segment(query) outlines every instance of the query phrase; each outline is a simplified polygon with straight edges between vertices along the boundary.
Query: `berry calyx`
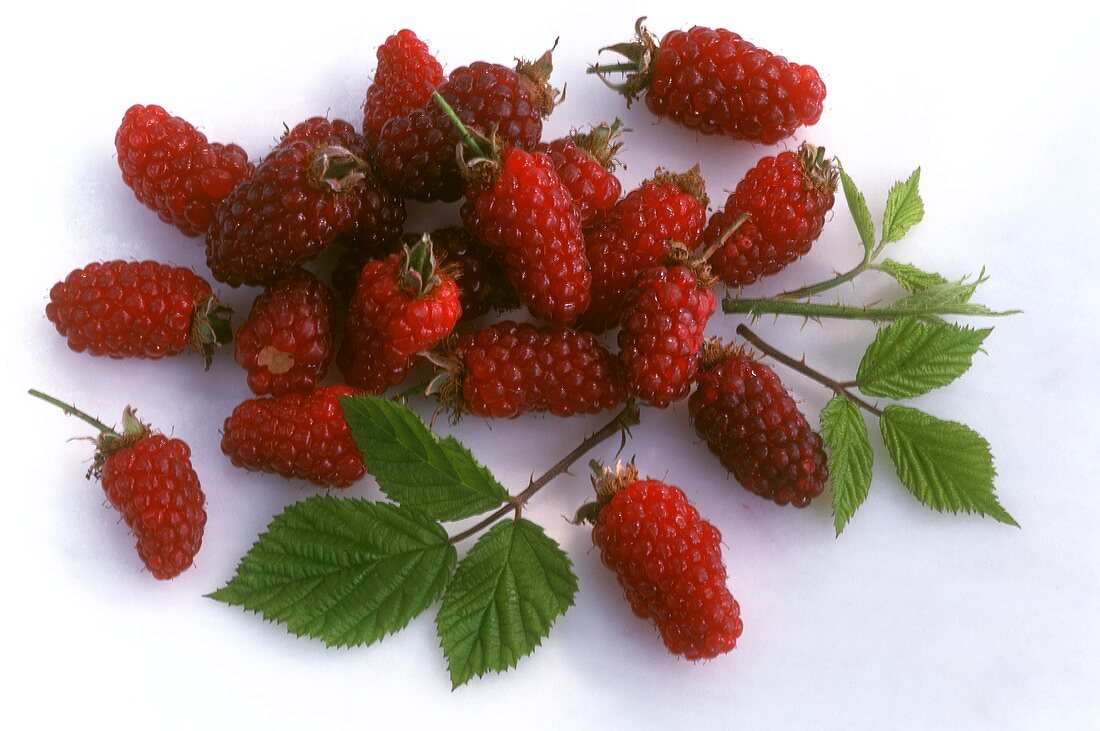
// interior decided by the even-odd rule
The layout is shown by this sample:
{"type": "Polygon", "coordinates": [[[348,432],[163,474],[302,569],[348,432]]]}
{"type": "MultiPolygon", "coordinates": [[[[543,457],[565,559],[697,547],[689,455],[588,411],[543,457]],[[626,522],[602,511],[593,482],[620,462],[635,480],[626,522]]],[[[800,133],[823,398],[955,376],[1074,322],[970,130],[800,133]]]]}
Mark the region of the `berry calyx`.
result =
{"type": "Polygon", "coordinates": [[[559,39],[555,39],[554,45],[533,62],[522,59],[517,59],[515,70],[522,84],[530,91],[534,101],[534,105],[543,117],[549,117],[558,103],[564,99],[564,90],[560,92],[549,84],[549,78],[553,70],[553,52],[557,47],[559,39]]]}
{"type": "Polygon", "coordinates": [[[605,85],[624,96],[628,107],[651,85],[655,60],[660,51],[656,37],[645,28],[646,15],[638,18],[635,24],[635,41],[620,43],[601,48],[598,52],[611,51],[622,56],[627,60],[621,63],[605,65],[594,64],[588,68],[587,73],[597,75],[605,85]],[[610,81],[607,76],[612,73],[626,74],[625,81],[617,84],[610,81]]]}

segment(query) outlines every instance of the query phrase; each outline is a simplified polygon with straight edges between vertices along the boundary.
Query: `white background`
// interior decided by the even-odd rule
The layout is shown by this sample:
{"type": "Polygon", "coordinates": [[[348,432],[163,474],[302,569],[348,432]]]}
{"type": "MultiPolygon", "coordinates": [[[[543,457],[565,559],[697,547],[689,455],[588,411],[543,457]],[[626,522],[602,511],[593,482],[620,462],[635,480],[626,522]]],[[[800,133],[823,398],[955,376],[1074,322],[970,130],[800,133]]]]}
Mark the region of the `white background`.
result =
{"type": "MultiPolygon", "coordinates": [[[[1054,2],[1020,13],[1001,3],[980,11],[962,3],[855,7],[821,3],[431,3],[137,5],[82,4],[9,13],[4,29],[3,205],[3,386],[5,437],[2,631],[5,680],[0,714],[31,728],[78,722],[126,727],[388,727],[405,721],[437,727],[666,727],[1094,727],[1100,723],[1100,565],[1097,466],[1097,196],[1100,146],[1095,23],[1054,2]],[[49,287],[73,268],[97,259],[151,257],[204,270],[202,251],[138,204],[120,180],[112,140],[123,111],[133,103],[156,103],[202,126],[212,140],[238,142],[258,159],[287,125],[325,112],[356,121],[378,43],[399,27],[413,27],[448,65],[536,55],[561,35],[553,80],[570,85],[568,99],[548,124],[548,135],[620,114],[634,132],[627,138],[625,184],[629,189],[660,165],[682,170],[700,159],[717,203],[755,160],[775,150],[695,136],[670,124],[655,125],[641,103],[632,110],[583,71],[599,46],[629,38],[635,16],[648,12],[655,32],[697,24],[728,26],[761,45],[819,68],[829,89],[824,116],[806,135],[843,159],[878,216],[890,183],[920,164],[927,217],[890,255],[957,278],[986,266],[991,277],[976,299],[996,308],[1020,307],[1026,314],[1001,321],[966,377],[916,404],[937,415],[966,422],[989,439],[996,454],[998,495],[1023,528],[926,511],[901,488],[877,439],[874,490],[841,539],[833,536],[827,497],[806,511],[778,508],[739,489],[688,429],[685,407],[646,413],[628,448],[644,471],[683,486],[724,535],[732,589],[742,605],[746,630],[734,653],[698,666],[668,656],[651,627],[634,619],[584,531],[561,520],[590,494],[582,472],[540,493],[529,513],[572,553],[581,583],[576,606],[557,622],[545,644],[515,670],[451,691],[430,612],[376,647],[335,651],[208,599],[276,512],[314,489],[233,469],[218,449],[220,423],[248,390],[228,351],[207,374],[193,356],[153,362],[99,360],[69,352],[42,314],[49,287]],[[196,567],[170,583],[142,572],[130,534],[83,475],[90,452],[84,425],[24,395],[32,385],[77,402],[111,422],[128,402],[162,429],[188,440],[208,498],[209,525],[196,567]]],[[[455,432],[513,490],[547,467],[602,420],[528,419],[491,425],[472,419],[455,432]]],[[[758,332],[840,378],[852,375],[872,327],[768,320],[758,332]]],[[[835,217],[809,257],[749,292],[765,294],[818,279],[857,260],[856,235],[840,198],[835,217]]],[[[813,420],[829,395],[810,381],[779,368],[813,420]]],[[[871,275],[843,295],[857,302],[895,294],[888,282],[871,275]]],[[[449,219],[453,209],[411,207],[412,228],[449,219]]],[[[731,336],[738,319],[716,315],[710,331],[731,336]]],[[[244,315],[252,291],[227,292],[244,315]]],[[[348,494],[377,497],[369,479],[348,494]]]]}

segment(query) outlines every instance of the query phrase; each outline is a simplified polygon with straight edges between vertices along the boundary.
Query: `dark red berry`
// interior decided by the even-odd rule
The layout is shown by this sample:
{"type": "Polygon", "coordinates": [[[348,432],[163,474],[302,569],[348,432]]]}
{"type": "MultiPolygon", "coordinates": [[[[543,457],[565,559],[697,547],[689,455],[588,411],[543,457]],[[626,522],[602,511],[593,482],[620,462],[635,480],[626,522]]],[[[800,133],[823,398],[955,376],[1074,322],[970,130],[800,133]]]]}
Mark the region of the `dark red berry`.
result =
{"type": "Polygon", "coordinates": [[[235,334],[235,359],[247,373],[249,388],[258,395],[280,395],[293,391],[309,392],[326,376],[332,356],[336,308],[334,294],[313,275],[299,269],[268,287],[254,302],[248,318],[235,334]]]}
{"type": "Polygon", "coordinates": [[[582,327],[593,332],[601,332],[618,324],[627,293],[638,275],[650,268],[662,264],[667,258],[674,242],[694,250],[702,235],[708,200],[703,179],[695,168],[685,173],[676,174],[658,170],[654,178],[645,182],[620,201],[597,226],[586,233],[586,253],[592,267],[592,301],[579,323],[582,327]]]}
{"type": "Polygon", "coordinates": [[[617,471],[607,470],[595,481],[598,497],[594,510],[593,542],[599,549],[603,564],[614,572],[635,615],[653,622],[670,652],[690,660],[711,659],[734,649],[743,629],[739,605],[727,587],[727,570],[721,553],[721,535],[717,528],[698,514],[681,489],[653,479],[640,480],[632,464],[617,471]]]}
{"type": "MultiPolygon", "coordinates": [[[[628,57],[632,71],[623,84],[611,86],[626,96],[628,103],[644,94],[646,106],[653,114],[705,134],[721,134],[734,139],[773,144],[790,136],[801,126],[815,124],[821,116],[826,88],[815,68],[794,63],[750,43],[729,30],[696,26],[686,31],[671,31],[658,44],[639,19],[636,42],[609,47],[628,57]]],[[[595,67],[590,71],[604,76],[621,70],[622,65],[612,68],[595,67]]]]}
{"type": "Polygon", "coordinates": [[[272,472],[286,477],[303,479],[323,487],[347,487],[361,478],[366,472],[361,454],[353,439],[339,403],[339,397],[359,395],[355,389],[344,386],[324,386],[310,393],[291,393],[280,397],[249,399],[238,405],[224,423],[221,448],[235,466],[254,471],[272,472]]]}
{"type": "Polygon", "coordinates": [[[833,207],[838,176],[834,162],[825,159],[825,149],[804,143],[797,152],[788,151],[761,159],[747,174],[728,198],[723,209],[712,216],[704,236],[704,246],[710,246],[726,239],[709,260],[715,274],[729,286],[743,286],[777,272],[809,251],[823,229],[826,216],[833,207]],[[748,220],[731,235],[726,235],[742,214],[748,214],[748,220]]]}
{"type": "Polygon", "coordinates": [[[237,185],[251,176],[253,169],[244,150],[238,146],[209,143],[205,135],[185,120],[169,115],[162,107],[135,105],[127,110],[115,138],[117,157],[124,181],[134,192],[137,199],[187,236],[195,237],[207,232],[218,204],[228,196],[237,185]]]}
{"type": "Polygon", "coordinates": [[[411,30],[403,29],[388,37],[376,51],[377,64],[373,79],[367,90],[364,107],[363,133],[371,145],[376,141],[383,127],[390,119],[408,114],[422,108],[427,104],[432,92],[445,81],[442,67],[423,41],[411,30]]]}
{"type": "Polygon", "coordinates": [[[561,417],[595,413],[616,407],[623,402],[625,395],[615,358],[593,335],[558,326],[543,328],[507,321],[503,321],[455,339],[442,362],[446,372],[433,386],[444,406],[450,408],[456,419],[467,413],[484,418],[512,418],[525,413],[546,412],[561,417]]]}
{"type": "Polygon", "coordinates": [[[689,411],[695,430],[721,462],[745,488],[780,505],[806,506],[823,491],[829,474],[822,439],[811,427],[793,399],[771,368],[752,359],[739,350],[723,347],[720,342],[708,342],[705,361],[697,380],[698,386],[689,399],[689,411]]]}
{"type": "Polygon", "coordinates": [[[213,296],[209,284],[189,269],[150,261],[132,262],[116,260],[102,263],[96,262],[75,270],[51,288],[46,315],[74,351],[119,358],[158,358],[181,353],[190,348],[201,353],[209,366],[214,346],[231,341],[230,311],[213,296]]]}

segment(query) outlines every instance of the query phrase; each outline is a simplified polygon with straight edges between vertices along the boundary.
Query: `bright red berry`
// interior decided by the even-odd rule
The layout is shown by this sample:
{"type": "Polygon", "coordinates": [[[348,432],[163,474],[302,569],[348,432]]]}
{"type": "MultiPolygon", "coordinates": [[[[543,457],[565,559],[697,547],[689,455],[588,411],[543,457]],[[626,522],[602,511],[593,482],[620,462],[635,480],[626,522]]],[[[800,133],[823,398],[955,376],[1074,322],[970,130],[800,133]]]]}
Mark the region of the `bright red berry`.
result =
{"type": "Polygon", "coordinates": [[[322,487],[347,487],[361,478],[366,472],[362,457],[344,417],[338,397],[359,395],[355,389],[344,386],[324,386],[310,393],[291,393],[279,397],[250,399],[238,405],[224,423],[221,448],[235,466],[249,470],[275,473],[287,478],[300,478],[322,487]]]}
{"type": "Polygon", "coordinates": [[[806,506],[823,491],[829,474],[822,439],[812,428],[794,400],[771,368],[754,360],[739,350],[725,347],[718,341],[708,341],[704,363],[697,380],[698,386],[689,399],[689,411],[695,430],[721,462],[745,488],[780,505],[806,506]]]}
{"type": "Polygon", "coordinates": [[[386,122],[393,118],[406,115],[422,108],[427,104],[432,92],[444,82],[445,78],[442,67],[424,42],[411,30],[403,29],[388,37],[376,51],[377,65],[373,79],[367,90],[364,108],[363,134],[371,144],[375,142],[386,122]]]}
{"type": "Polygon", "coordinates": [[[538,146],[534,149],[549,156],[562,183],[570,193],[583,227],[587,227],[597,216],[610,210],[622,195],[622,186],[615,174],[616,163],[615,156],[622,144],[619,140],[623,130],[621,121],[617,119],[612,125],[600,124],[585,133],[575,132],[568,136],[538,146]]]}
{"type": "Polygon", "coordinates": [[[127,110],[115,138],[117,157],[124,181],[134,192],[137,199],[187,236],[196,237],[206,232],[212,222],[216,208],[241,182],[249,178],[253,169],[244,150],[238,146],[210,143],[204,134],[182,118],[172,116],[159,106],[134,105],[127,110]]]}
{"type": "Polygon", "coordinates": [[[815,68],[794,63],[750,43],[732,31],[696,26],[686,31],[670,31],[658,44],[638,19],[636,42],[609,47],[627,57],[630,63],[590,69],[590,73],[607,74],[621,71],[624,65],[633,68],[624,83],[610,86],[626,96],[629,103],[644,94],[646,105],[653,114],[705,134],[721,134],[734,139],[773,144],[790,136],[801,126],[815,124],[821,116],[826,88],[815,68]]]}
{"type": "Polygon", "coordinates": [[[437,266],[431,238],[425,234],[418,243],[384,259],[369,262],[363,267],[347,316],[343,342],[337,356],[337,363],[349,383],[369,393],[377,394],[399,384],[413,367],[419,354],[432,348],[449,335],[461,316],[458,287],[451,275],[437,266]]]}
{"type": "Polygon", "coordinates": [[[456,419],[465,414],[486,418],[513,418],[525,413],[547,412],[555,416],[567,417],[576,414],[592,414],[616,407],[624,401],[625,394],[615,358],[593,335],[558,326],[542,328],[508,321],[502,321],[458,338],[448,346],[446,356],[438,363],[446,370],[430,389],[439,393],[441,403],[450,409],[456,419]]]}
{"type": "Polygon", "coordinates": [[[530,153],[517,148],[505,148],[498,161],[478,164],[477,169],[488,174],[488,181],[472,183],[467,191],[462,217],[470,231],[503,254],[506,273],[520,300],[535,317],[562,325],[570,325],[587,309],[590,299],[591,269],[586,256],[580,221],[568,191],[557,176],[550,158],[540,153],[530,153]]]}
{"type": "Polygon", "coordinates": [[[121,434],[85,413],[33,389],[31,394],[61,408],[68,414],[76,416],[99,429],[93,465],[88,474],[98,477],[109,501],[135,535],[138,555],[155,579],[171,579],[192,566],[194,557],[200,549],[207,517],[204,507],[205,497],[190,460],[190,448],[184,441],[167,437],[139,421],[131,407],[124,409],[121,434]]]}
{"type": "Polygon", "coordinates": [[[325,377],[332,357],[336,312],[335,298],[331,290],[313,275],[303,270],[298,270],[269,286],[254,302],[247,320],[237,331],[235,339],[235,355],[237,363],[247,372],[249,388],[258,395],[280,395],[293,391],[310,391],[325,377]]]}
{"type": "MultiPolygon", "coordinates": [[[[538,144],[542,131],[542,120],[552,112],[556,93],[547,82],[552,66],[551,51],[535,62],[520,61],[515,70],[496,64],[477,62],[455,69],[437,91],[463,123],[483,134],[492,135],[500,144],[531,150],[538,144]]],[[[460,167],[455,152],[461,138],[453,124],[434,102],[429,101],[422,109],[390,120],[382,129],[375,150],[375,159],[383,177],[395,191],[408,198],[425,201],[437,200],[455,201],[463,194],[463,182],[460,167]]]]}
{"type": "Polygon", "coordinates": [[[132,262],[117,260],[101,263],[96,262],[75,270],[51,288],[45,315],[74,351],[115,358],[160,358],[181,353],[191,348],[201,353],[209,366],[214,346],[231,341],[230,311],[215,298],[208,283],[189,269],[150,261],[132,262]]]}
{"type": "Polygon", "coordinates": [[[788,151],[761,159],[745,176],[727,200],[723,209],[712,216],[704,236],[704,245],[708,247],[726,239],[709,260],[715,274],[729,286],[743,286],[777,272],[809,251],[823,229],[826,216],[833,207],[838,179],[838,172],[834,163],[825,159],[825,149],[804,143],[797,152],[788,151]],[[749,219],[730,236],[729,230],[744,213],[749,219]]]}
{"type": "Polygon", "coordinates": [[[727,571],[721,552],[721,534],[715,526],[701,517],[681,489],[653,479],[640,480],[636,469],[631,465],[614,470],[606,469],[595,482],[598,502],[582,509],[581,514],[594,521],[593,540],[600,551],[602,562],[615,574],[635,615],[654,623],[669,651],[690,660],[711,659],[734,649],[743,629],[739,605],[727,587],[727,571]]]}
{"type": "Polygon", "coordinates": [[[680,243],[693,250],[701,239],[708,201],[703,180],[696,167],[686,173],[676,174],[658,170],[654,178],[646,181],[616,204],[598,225],[586,233],[586,253],[592,267],[592,301],[579,322],[583,328],[593,332],[601,332],[618,324],[626,296],[638,275],[650,268],[661,264],[667,259],[673,243],[680,243]]]}
{"type": "Polygon", "coordinates": [[[639,275],[628,294],[621,317],[621,328],[618,335],[619,356],[628,392],[648,404],[663,408],[687,396],[700,364],[705,326],[717,306],[708,269],[704,263],[692,261],[684,265],[669,265],[654,267],[639,275]]]}
{"type": "Polygon", "coordinates": [[[232,286],[269,284],[317,256],[337,237],[357,235],[360,231],[360,217],[363,211],[363,195],[371,174],[367,162],[342,143],[342,137],[318,135],[313,120],[290,131],[289,135],[257,168],[251,180],[241,185],[220,205],[207,237],[207,261],[215,278],[232,286]]]}

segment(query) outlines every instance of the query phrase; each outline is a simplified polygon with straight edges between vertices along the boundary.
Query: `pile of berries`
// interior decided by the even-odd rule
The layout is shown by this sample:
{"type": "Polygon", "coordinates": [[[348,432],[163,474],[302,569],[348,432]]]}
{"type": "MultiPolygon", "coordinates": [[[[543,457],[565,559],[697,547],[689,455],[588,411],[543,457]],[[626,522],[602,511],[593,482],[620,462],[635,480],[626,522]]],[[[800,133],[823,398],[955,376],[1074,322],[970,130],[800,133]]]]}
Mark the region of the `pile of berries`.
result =
{"type": "MultiPolygon", "coordinates": [[[[142,204],[188,237],[204,237],[208,273],[150,261],[95,262],[71,272],[51,288],[45,314],[74,351],[114,358],[161,358],[196,349],[208,364],[216,346],[234,339],[241,384],[255,395],[224,411],[221,448],[233,465],[333,488],[349,487],[367,473],[337,401],[340,396],[409,390],[409,374],[435,368],[422,389],[453,415],[501,420],[537,412],[562,417],[614,409],[629,400],[660,409],[685,400],[696,433],[743,487],[780,505],[806,506],[821,493],[828,476],[822,443],[774,372],[734,345],[705,339],[716,304],[715,286],[739,287],[776,273],[809,251],[833,206],[838,170],[821,148],[810,145],[762,156],[713,215],[701,168],[675,172],[661,168],[626,192],[617,174],[626,130],[618,119],[592,123],[558,139],[544,139],[543,125],[562,98],[550,84],[552,52],[511,67],[476,59],[449,72],[412,30],[400,30],[380,45],[359,127],[341,119],[310,118],[289,129],[264,156],[251,162],[240,145],[210,142],[194,125],[153,105],[127,109],[114,141],[123,180],[142,204]],[[460,214],[446,228],[425,232],[407,218],[406,201],[460,201],[460,214]],[[230,311],[216,299],[210,278],[228,287],[258,287],[250,312],[232,328],[230,311]]],[[[607,472],[596,480],[597,500],[585,513],[604,562],[617,576],[635,613],[654,622],[669,650],[692,660],[732,650],[742,629],[738,605],[728,589],[718,529],[701,518],[680,488],[640,478],[632,467],[607,472]]],[[[814,68],[789,62],[724,29],[697,27],[655,38],[639,22],[635,41],[610,46],[628,62],[590,68],[632,101],[643,96],[650,113],[701,133],[772,145],[819,120],[826,87],[814,68]]],[[[139,556],[156,578],[169,578],[188,568],[203,539],[204,498],[185,443],[152,432],[127,410],[121,434],[101,424],[96,468],[108,496],[137,536],[139,556]]]]}

